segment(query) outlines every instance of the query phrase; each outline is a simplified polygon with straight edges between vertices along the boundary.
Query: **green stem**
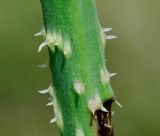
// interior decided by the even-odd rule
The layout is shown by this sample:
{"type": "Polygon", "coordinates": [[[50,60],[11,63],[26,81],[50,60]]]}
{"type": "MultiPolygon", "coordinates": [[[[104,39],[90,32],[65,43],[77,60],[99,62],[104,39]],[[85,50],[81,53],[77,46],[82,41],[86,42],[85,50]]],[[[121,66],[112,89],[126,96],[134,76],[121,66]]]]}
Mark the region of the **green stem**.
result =
{"type": "Polygon", "coordinates": [[[93,136],[102,135],[102,131],[106,131],[106,133],[112,132],[112,128],[108,128],[111,124],[111,118],[105,117],[102,127],[98,122],[102,119],[98,116],[107,115],[111,115],[111,110],[110,105],[114,99],[114,94],[111,87],[109,82],[112,75],[107,71],[105,63],[105,47],[104,36],[102,29],[99,24],[96,11],[95,2],[94,0],[41,0],[42,8],[44,17],[44,21],[46,34],[46,44],[48,44],[48,47],[50,59],[50,67],[52,74],[53,99],[54,103],[54,107],[57,125],[58,125],[62,136],[93,136]],[[106,122],[108,126],[104,126],[106,122]],[[106,108],[104,112],[104,107],[106,108]]]}

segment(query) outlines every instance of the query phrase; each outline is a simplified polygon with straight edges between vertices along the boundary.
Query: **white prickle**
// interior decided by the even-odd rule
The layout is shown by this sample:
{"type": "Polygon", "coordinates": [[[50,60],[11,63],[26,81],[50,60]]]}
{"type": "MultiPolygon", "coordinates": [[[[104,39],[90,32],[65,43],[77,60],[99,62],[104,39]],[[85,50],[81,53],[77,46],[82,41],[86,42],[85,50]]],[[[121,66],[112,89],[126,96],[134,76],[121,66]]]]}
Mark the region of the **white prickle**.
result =
{"type": "Polygon", "coordinates": [[[118,38],[117,36],[113,35],[107,35],[104,37],[108,40],[118,38]]]}
{"type": "Polygon", "coordinates": [[[90,111],[94,114],[95,111],[103,107],[103,106],[100,96],[98,94],[94,97],[96,98],[91,98],[89,99],[87,105],[88,103],[88,107],[90,111]]]}
{"type": "Polygon", "coordinates": [[[52,83],[47,89],[38,91],[39,93],[44,94],[49,93],[52,97],[53,95],[53,90],[52,83]]]}
{"type": "Polygon", "coordinates": [[[55,117],[51,119],[50,122],[51,123],[52,123],[56,122],[56,118],[55,117]]]}
{"type": "Polygon", "coordinates": [[[47,68],[48,66],[48,64],[41,64],[37,66],[40,68],[47,68]]]}
{"type": "Polygon", "coordinates": [[[108,32],[112,30],[112,28],[103,28],[104,33],[105,32],[108,32]]]}
{"type": "Polygon", "coordinates": [[[33,35],[35,36],[41,36],[42,34],[41,30],[40,32],[39,32],[35,34],[33,35]]]}
{"type": "Polygon", "coordinates": [[[85,89],[84,84],[80,81],[74,81],[73,86],[74,90],[79,94],[82,94],[83,93],[85,89]]]}
{"type": "Polygon", "coordinates": [[[84,132],[81,128],[77,128],[76,131],[76,136],[85,136],[84,133],[84,132]]]}
{"type": "Polygon", "coordinates": [[[37,91],[41,94],[45,94],[49,92],[48,89],[44,89],[46,90],[43,90],[37,91]]]}
{"type": "Polygon", "coordinates": [[[114,77],[113,76],[117,75],[117,73],[110,73],[110,77],[114,77]]]}
{"type": "Polygon", "coordinates": [[[108,110],[104,107],[103,106],[100,110],[104,112],[108,112],[108,110]]]}
{"type": "Polygon", "coordinates": [[[63,51],[66,58],[70,57],[72,52],[71,45],[70,41],[68,40],[67,39],[64,43],[64,47],[63,51]]]}
{"type": "Polygon", "coordinates": [[[44,42],[40,45],[38,49],[38,53],[41,52],[42,48],[46,46],[50,43],[52,42],[46,41],[44,42]]]}
{"type": "Polygon", "coordinates": [[[42,28],[41,31],[33,35],[36,36],[45,36],[46,35],[45,28],[42,28]]]}
{"type": "Polygon", "coordinates": [[[116,100],[115,99],[115,103],[121,108],[124,107],[116,100]]]}
{"type": "Polygon", "coordinates": [[[105,69],[101,69],[100,72],[100,78],[103,85],[105,85],[109,83],[111,77],[115,76],[117,73],[110,73],[105,69]]]}
{"type": "Polygon", "coordinates": [[[49,93],[51,96],[52,97],[48,99],[52,101],[45,105],[50,106],[50,105],[54,106],[55,118],[51,119],[50,123],[52,123],[56,121],[59,127],[62,128],[63,126],[62,113],[59,105],[58,104],[57,99],[56,101],[56,97],[54,93],[54,87],[53,88],[52,84],[48,87],[49,88],[44,90],[38,91],[42,94],[49,93]]]}
{"type": "Polygon", "coordinates": [[[48,106],[53,106],[53,101],[52,101],[47,104],[45,105],[48,106]]]}

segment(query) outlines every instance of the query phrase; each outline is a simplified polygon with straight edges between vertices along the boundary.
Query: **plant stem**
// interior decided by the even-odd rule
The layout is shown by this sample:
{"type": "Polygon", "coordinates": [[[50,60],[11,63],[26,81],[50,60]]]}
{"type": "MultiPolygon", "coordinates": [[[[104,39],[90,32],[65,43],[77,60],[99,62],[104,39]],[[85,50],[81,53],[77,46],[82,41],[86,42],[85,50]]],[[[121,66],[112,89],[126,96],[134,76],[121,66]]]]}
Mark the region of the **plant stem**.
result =
{"type": "Polygon", "coordinates": [[[50,67],[52,74],[52,86],[53,92],[50,94],[53,98],[53,102],[57,125],[58,125],[61,135],[62,136],[108,136],[113,136],[113,130],[111,124],[111,104],[114,100],[114,94],[111,87],[110,82],[110,77],[114,75],[108,72],[106,68],[105,59],[105,36],[103,30],[100,25],[98,19],[96,11],[95,0],[41,0],[41,3],[43,12],[45,28],[45,33],[46,42],[41,46],[48,45],[49,54],[50,58],[50,67]]]}

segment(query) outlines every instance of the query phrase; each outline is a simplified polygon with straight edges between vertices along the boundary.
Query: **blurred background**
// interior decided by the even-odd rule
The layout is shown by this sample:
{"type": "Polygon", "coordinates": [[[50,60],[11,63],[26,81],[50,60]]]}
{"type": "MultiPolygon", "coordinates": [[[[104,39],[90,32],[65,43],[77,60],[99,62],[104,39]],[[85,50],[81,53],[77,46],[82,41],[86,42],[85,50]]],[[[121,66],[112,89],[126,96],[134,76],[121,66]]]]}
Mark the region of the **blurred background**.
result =
{"type": "MultiPolygon", "coordinates": [[[[109,70],[112,72],[118,72],[117,76],[113,78],[111,82],[117,98],[123,106],[122,110],[114,104],[113,109],[115,113],[113,122],[116,136],[155,136],[160,135],[160,106],[158,106],[160,103],[160,52],[160,1],[158,0],[97,0],[97,8],[101,24],[105,27],[112,27],[113,31],[109,33],[118,35],[119,39],[108,41],[107,44],[107,57],[109,70]]],[[[57,128],[55,124],[48,124],[53,115],[53,110],[45,105],[48,101],[47,96],[42,96],[37,93],[38,90],[47,88],[50,83],[50,75],[49,69],[41,69],[36,66],[45,63],[49,57],[46,49],[38,55],[37,52],[37,48],[44,38],[39,38],[33,37],[34,33],[39,32],[43,25],[41,6],[39,0],[0,0],[0,136],[58,136],[57,128]]]]}

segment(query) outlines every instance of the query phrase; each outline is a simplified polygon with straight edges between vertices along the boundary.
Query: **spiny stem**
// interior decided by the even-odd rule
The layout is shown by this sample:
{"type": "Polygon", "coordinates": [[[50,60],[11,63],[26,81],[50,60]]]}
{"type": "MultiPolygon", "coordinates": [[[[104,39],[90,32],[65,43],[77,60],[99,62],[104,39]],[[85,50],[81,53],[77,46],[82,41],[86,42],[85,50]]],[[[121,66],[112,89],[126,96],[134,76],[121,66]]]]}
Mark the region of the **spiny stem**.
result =
{"type": "Polygon", "coordinates": [[[40,52],[44,46],[48,46],[49,55],[50,59],[50,67],[52,75],[52,83],[50,87],[46,90],[40,91],[40,93],[44,93],[49,92],[53,101],[47,105],[51,105],[53,103],[55,114],[55,118],[51,120],[51,123],[56,121],[62,136],[113,136],[113,130],[111,122],[111,105],[114,100],[114,94],[110,84],[110,78],[115,75],[108,72],[106,67],[105,60],[105,39],[111,39],[116,38],[116,36],[104,34],[112,29],[110,28],[101,28],[98,19],[96,11],[95,0],[41,0],[42,7],[45,27],[45,31],[35,34],[35,36],[41,35],[45,36],[45,42],[40,45],[38,52],[40,52]]]}

